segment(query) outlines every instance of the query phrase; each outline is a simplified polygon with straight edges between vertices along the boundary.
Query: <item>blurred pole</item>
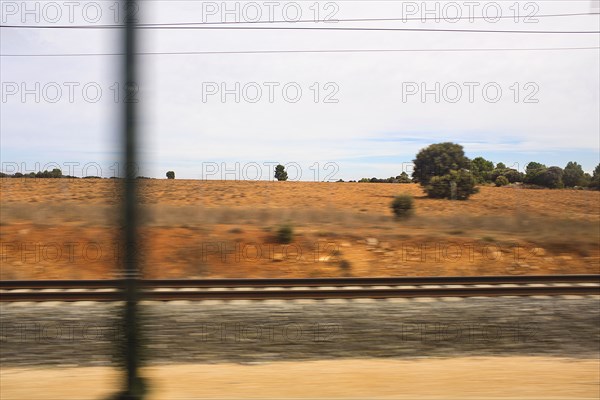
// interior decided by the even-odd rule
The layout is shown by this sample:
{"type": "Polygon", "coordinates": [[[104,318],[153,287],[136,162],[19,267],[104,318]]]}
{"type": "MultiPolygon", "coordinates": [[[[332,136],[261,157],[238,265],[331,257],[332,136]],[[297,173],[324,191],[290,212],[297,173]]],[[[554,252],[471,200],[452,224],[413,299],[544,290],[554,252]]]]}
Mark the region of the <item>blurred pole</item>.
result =
{"type": "Polygon", "coordinates": [[[122,238],[124,246],[123,260],[125,308],[123,317],[124,333],[124,342],[122,348],[126,374],[126,388],[120,395],[119,399],[143,399],[144,385],[138,374],[140,358],[140,345],[138,313],[137,307],[139,270],[138,265],[138,237],[137,226],[138,222],[136,181],[137,169],[137,161],[136,102],[136,52],[135,22],[132,10],[135,10],[135,0],[123,0],[125,24],[124,40],[125,44],[124,75],[125,80],[124,115],[123,137],[125,178],[124,182],[123,227],[122,238]]]}

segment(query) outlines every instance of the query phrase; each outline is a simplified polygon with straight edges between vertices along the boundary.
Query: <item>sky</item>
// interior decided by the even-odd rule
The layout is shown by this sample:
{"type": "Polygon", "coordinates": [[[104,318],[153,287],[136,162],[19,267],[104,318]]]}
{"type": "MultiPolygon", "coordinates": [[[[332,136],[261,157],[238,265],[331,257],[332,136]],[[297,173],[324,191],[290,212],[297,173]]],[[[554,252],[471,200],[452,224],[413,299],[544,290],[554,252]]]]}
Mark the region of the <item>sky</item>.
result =
{"type": "MultiPolygon", "coordinates": [[[[411,162],[419,150],[432,143],[451,141],[463,145],[469,158],[480,156],[522,170],[530,160],[564,167],[568,161],[577,161],[590,173],[600,160],[600,34],[518,34],[482,32],[282,30],[139,29],[139,51],[153,53],[297,50],[487,49],[586,48],[577,50],[537,51],[434,51],[333,53],[175,54],[141,55],[138,59],[138,125],[141,141],[139,175],[161,178],[172,169],[178,179],[271,179],[275,163],[287,166],[290,179],[312,181],[394,176],[411,171],[411,162]]],[[[48,2],[0,1],[2,25],[38,28],[0,28],[0,77],[2,88],[0,107],[0,156],[3,172],[28,172],[58,167],[75,176],[112,176],[119,171],[121,122],[123,104],[122,57],[105,54],[122,52],[120,29],[88,29],[93,26],[121,24],[125,14],[116,1],[48,2]],[[44,26],[88,27],[84,29],[39,29],[44,26]],[[28,54],[53,54],[53,57],[15,57],[28,54]],[[104,54],[92,56],[64,56],[83,53],[104,54]]],[[[547,31],[600,31],[600,16],[537,17],[543,15],[600,12],[596,1],[577,1],[420,2],[399,1],[294,1],[219,2],[190,1],[144,1],[134,15],[141,24],[245,22],[256,20],[277,21],[262,27],[381,28],[547,31]],[[323,22],[335,19],[407,18],[394,21],[323,22]]],[[[211,25],[218,28],[260,25],[211,25]]]]}

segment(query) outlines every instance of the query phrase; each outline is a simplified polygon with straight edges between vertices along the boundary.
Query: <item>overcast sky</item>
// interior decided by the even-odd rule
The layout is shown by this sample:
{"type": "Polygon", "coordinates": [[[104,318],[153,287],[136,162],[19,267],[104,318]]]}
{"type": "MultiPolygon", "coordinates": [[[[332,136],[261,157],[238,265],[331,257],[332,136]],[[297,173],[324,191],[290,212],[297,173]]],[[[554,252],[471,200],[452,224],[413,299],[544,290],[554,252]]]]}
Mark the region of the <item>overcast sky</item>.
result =
{"type": "MultiPolygon", "coordinates": [[[[166,170],[174,170],[178,178],[219,178],[227,167],[227,179],[255,178],[259,168],[263,179],[269,179],[273,161],[300,167],[302,180],[396,176],[407,168],[419,149],[436,142],[451,141],[463,144],[468,157],[480,156],[522,169],[529,160],[562,167],[571,160],[580,162],[589,173],[599,163],[600,133],[600,53],[597,49],[551,51],[314,53],[167,55],[139,56],[139,130],[143,139],[141,175],[164,178],[166,170]]],[[[2,170],[10,173],[16,163],[29,172],[54,162],[67,172],[69,163],[79,163],[73,174],[98,175],[92,167],[82,172],[83,165],[101,165],[103,176],[111,176],[119,159],[119,120],[122,101],[119,88],[121,60],[119,56],[55,57],[11,57],[16,54],[120,53],[120,30],[100,29],[0,29],[2,99],[0,125],[2,170]]],[[[161,52],[281,50],[511,48],[599,47],[600,39],[598,34],[517,34],[385,31],[267,30],[168,30],[140,30],[140,52],[161,52]]],[[[304,27],[357,27],[445,29],[600,31],[599,15],[525,19],[527,15],[599,12],[591,0],[526,2],[482,2],[470,7],[468,2],[427,2],[441,20],[276,24],[265,26],[304,27]],[[519,16],[492,22],[498,10],[504,16],[519,16]],[[451,22],[458,10],[464,20],[451,22]]],[[[184,1],[145,1],[136,15],[141,23],[212,22],[254,19],[259,10],[263,20],[293,20],[300,11],[302,20],[313,20],[317,9],[321,18],[419,18],[423,11],[421,2],[384,1],[284,2],[228,2],[231,11],[237,6],[240,14],[223,15],[222,2],[184,1]]],[[[123,14],[115,15],[115,1],[80,2],[70,8],[59,0],[55,9],[46,2],[28,1],[31,13],[24,12],[21,2],[2,1],[2,25],[89,26],[122,22],[123,14]],[[100,9],[102,16],[96,22],[95,13],[100,9]]]]}

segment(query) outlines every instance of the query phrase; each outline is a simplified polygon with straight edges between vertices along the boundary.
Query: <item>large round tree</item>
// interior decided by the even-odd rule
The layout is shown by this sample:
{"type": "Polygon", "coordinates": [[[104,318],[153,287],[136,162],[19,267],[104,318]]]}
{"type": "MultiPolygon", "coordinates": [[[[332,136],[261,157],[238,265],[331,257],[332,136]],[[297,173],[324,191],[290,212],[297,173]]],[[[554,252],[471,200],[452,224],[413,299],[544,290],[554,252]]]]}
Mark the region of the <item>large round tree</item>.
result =
{"type": "Polygon", "coordinates": [[[414,180],[424,186],[428,184],[433,177],[447,175],[451,171],[468,170],[470,166],[470,160],[465,156],[463,148],[461,145],[449,142],[433,144],[422,150],[418,153],[414,161],[414,168],[412,176],[414,180]]]}
{"type": "Polygon", "coordinates": [[[421,184],[429,197],[455,199],[465,200],[472,194],[477,192],[475,179],[470,171],[470,167],[471,161],[466,157],[462,146],[451,142],[445,142],[431,145],[419,152],[414,161],[414,169],[412,175],[415,181],[421,184]]]}

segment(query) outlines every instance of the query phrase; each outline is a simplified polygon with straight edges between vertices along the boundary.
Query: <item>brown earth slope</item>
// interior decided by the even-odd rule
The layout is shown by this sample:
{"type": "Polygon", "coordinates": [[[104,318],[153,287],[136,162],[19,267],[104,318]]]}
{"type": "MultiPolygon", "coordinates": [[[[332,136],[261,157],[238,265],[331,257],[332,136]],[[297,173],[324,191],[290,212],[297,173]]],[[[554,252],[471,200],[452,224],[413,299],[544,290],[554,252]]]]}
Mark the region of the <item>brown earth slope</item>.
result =
{"type": "MultiPolygon", "coordinates": [[[[350,183],[202,181],[174,180],[139,180],[143,212],[141,258],[145,277],[153,278],[216,277],[309,277],[332,276],[472,275],[567,273],[598,273],[600,269],[600,192],[483,187],[468,202],[427,199],[418,185],[350,183]],[[389,207],[393,195],[410,192],[415,198],[415,216],[406,221],[395,221],[389,207]],[[277,231],[282,224],[290,224],[295,232],[290,244],[278,244],[277,231]]],[[[0,279],[90,279],[119,276],[118,264],[123,250],[118,241],[119,181],[91,179],[4,179],[0,180],[0,279]]]]}

